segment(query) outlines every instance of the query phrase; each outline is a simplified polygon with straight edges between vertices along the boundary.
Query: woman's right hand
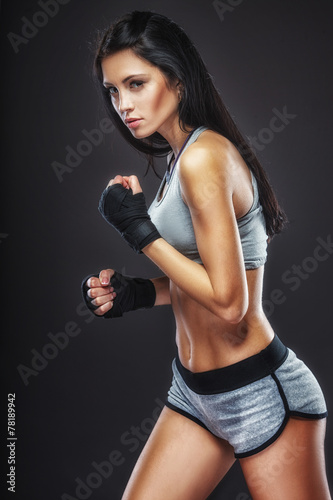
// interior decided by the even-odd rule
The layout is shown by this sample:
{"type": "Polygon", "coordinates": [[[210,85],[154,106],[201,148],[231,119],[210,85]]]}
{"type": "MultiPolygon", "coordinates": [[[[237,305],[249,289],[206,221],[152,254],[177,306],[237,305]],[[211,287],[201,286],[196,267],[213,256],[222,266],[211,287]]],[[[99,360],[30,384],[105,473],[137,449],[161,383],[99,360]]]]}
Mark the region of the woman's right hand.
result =
{"type": "Polygon", "coordinates": [[[110,280],[113,275],[115,271],[112,269],[101,270],[98,277],[90,277],[86,282],[86,286],[88,287],[87,294],[91,300],[91,304],[97,307],[93,312],[98,316],[102,316],[112,308],[114,299],[116,297],[116,293],[110,283],[110,280]]]}
{"type": "Polygon", "coordinates": [[[153,307],[156,301],[156,290],[154,284],[151,279],[123,275],[115,270],[111,269],[106,269],[95,275],[90,275],[85,278],[81,285],[82,295],[86,305],[94,314],[105,319],[122,317],[124,313],[141,309],[145,309],[153,307]]]}

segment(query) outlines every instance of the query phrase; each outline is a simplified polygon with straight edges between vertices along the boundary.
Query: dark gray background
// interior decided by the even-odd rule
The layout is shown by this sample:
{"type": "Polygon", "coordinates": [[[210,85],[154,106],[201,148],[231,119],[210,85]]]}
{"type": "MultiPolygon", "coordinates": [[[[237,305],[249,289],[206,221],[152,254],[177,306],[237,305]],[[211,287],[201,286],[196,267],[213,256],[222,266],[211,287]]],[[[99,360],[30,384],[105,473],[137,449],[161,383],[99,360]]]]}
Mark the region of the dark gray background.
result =
{"type": "MultiPolygon", "coordinates": [[[[328,240],[332,234],[332,53],[332,3],[328,1],[251,0],[223,2],[230,7],[221,20],[211,1],[71,0],[15,52],[8,38],[9,31],[21,36],[24,15],[30,22],[42,10],[37,1],[4,1],[1,6],[2,91],[1,96],[2,137],[1,158],[1,289],[3,293],[2,368],[3,383],[1,405],[4,416],[7,393],[16,392],[17,418],[17,499],[61,499],[64,492],[75,498],[76,477],[84,481],[94,470],[92,463],[105,461],[113,450],[119,450],[125,461],[86,498],[118,500],[144,442],[135,451],[120,438],[134,426],[143,426],[147,435],[157,400],[164,400],[171,378],[170,363],[175,353],[173,317],[168,307],[136,312],[113,322],[90,318],[76,309],[81,302],[80,283],[84,276],[110,266],[128,274],[152,277],[161,273],[145,256],[135,255],[98,214],[97,205],[101,191],[115,174],[138,174],[149,203],[160,181],[151,173],[144,178],[145,160],[125,144],[116,131],[104,135],[104,140],[59,182],[51,164],[56,161],[65,164],[66,145],[76,149],[86,130],[97,129],[104,115],[90,74],[91,54],[89,47],[97,27],[103,27],[120,14],[135,9],[152,9],[171,17],[184,28],[197,45],[229,109],[245,135],[264,137],[275,109],[297,115],[261,149],[259,155],[291,223],[287,231],[272,242],[266,267],[264,299],[266,311],[279,336],[313,369],[324,390],[329,409],[332,402],[331,359],[332,337],[332,255],[320,262],[312,260],[319,239],[328,240]],[[43,367],[28,377],[26,386],[18,371],[19,364],[32,369],[32,348],[41,353],[50,340],[49,336],[70,328],[71,322],[78,334],[43,367]],[[299,279],[296,291],[281,277],[296,265],[312,270],[299,279]],[[272,290],[279,289],[284,303],[272,304],[272,290]]],[[[246,500],[250,498],[237,464],[211,497],[215,499],[246,500]]],[[[327,449],[328,470],[332,469],[332,427],[328,422],[327,449]]],[[[6,424],[0,432],[6,459],[6,424]]]]}

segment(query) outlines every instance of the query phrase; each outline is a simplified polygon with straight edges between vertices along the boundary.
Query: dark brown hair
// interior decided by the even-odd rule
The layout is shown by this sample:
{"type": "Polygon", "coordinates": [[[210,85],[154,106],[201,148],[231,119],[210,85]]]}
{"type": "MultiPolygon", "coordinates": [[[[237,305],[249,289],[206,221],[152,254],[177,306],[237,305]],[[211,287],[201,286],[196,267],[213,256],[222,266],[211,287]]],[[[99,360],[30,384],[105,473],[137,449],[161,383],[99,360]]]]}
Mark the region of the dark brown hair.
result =
{"type": "Polygon", "coordinates": [[[104,58],[124,49],[132,49],[134,53],[160,69],[170,82],[181,81],[183,90],[182,100],[179,105],[179,126],[184,130],[185,124],[192,129],[201,126],[205,126],[229,139],[236,147],[252,171],[257,181],[260,200],[265,218],[267,234],[272,237],[283,229],[288,219],[280,206],[269,182],[266,173],[252,149],[240,132],[224,104],[200,55],[192,42],[181,27],[165,16],[151,12],[134,11],[122,17],[100,34],[94,62],[94,72],[103,96],[109,116],[126,141],[139,151],[147,155],[149,163],[154,169],[153,156],[164,156],[172,150],[169,143],[157,132],[144,139],[135,139],[113,107],[108,90],[103,85],[103,77],[101,63],[104,58]]]}

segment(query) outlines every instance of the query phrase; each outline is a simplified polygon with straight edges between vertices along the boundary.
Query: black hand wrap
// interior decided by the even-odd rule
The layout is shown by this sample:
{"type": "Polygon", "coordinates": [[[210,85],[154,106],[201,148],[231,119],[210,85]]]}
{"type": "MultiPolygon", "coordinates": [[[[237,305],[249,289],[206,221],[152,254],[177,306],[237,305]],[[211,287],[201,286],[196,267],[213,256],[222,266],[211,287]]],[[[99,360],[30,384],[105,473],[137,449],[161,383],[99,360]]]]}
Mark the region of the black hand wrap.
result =
{"type": "MultiPolygon", "coordinates": [[[[102,316],[107,319],[112,318],[121,317],[123,313],[135,310],[151,308],[154,306],[156,298],[156,291],[153,282],[149,279],[125,276],[115,271],[114,275],[111,277],[110,284],[114,289],[117,294],[113,302],[113,307],[102,316]]],[[[86,283],[90,277],[99,277],[99,275],[88,275],[83,281],[81,287],[83,298],[87,306],[91,311],[95,311],[99,306],[92,305],[92,300],[94,300],[87,295],[89,288],[86,283]]]]}
{"type": "Polygon", "coordinates": [[[107,222],[113,226],[133,249],[138,253],[142,253],[142,249],[148,244],[161,237],[155,226],[151,220],[147,210],[144,194],[141,192],[134,195],[132,189],[126,189],[120,184],[115,184],[105,189],[100,200],[98,209],[107,222]]]}

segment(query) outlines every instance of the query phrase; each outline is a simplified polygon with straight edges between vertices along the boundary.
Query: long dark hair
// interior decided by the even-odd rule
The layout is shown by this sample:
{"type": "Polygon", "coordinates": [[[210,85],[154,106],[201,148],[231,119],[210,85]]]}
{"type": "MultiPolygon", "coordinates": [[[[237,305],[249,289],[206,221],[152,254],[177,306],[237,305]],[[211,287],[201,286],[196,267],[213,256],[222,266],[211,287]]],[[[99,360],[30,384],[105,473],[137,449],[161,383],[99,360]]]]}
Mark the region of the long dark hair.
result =
{"type": "Polygon", "coordinates": [[[169,143],[157,132],[144,139],[136,139],[114,109],[107,90],[103,85],[103,77],[101,63],[103,59],[121,50],[130,49],[137,55],[160,69],[170,82],[181,81],[183,90],[182,99],[179,105],[179,125],[185,132],[185,125],[191,129],[204,126],[224,136],[234,144],[252,171],[257,180],[260,200],[265,218],[267,234],[272,237],[283,229],[287,221],[287,217],[279,205],[265,172],[254,152],[241,134],[223,102],[199,53],[182,28],[165,16],[148,11],[135,11],[123,16],[111,26],[99,34],[94,64],[94,72],[103,96],[109,116],[126,141],[139,151],[147,155],[149,165],[154,168],[153,156],[164,156],[172,150],[169,143]]]}

